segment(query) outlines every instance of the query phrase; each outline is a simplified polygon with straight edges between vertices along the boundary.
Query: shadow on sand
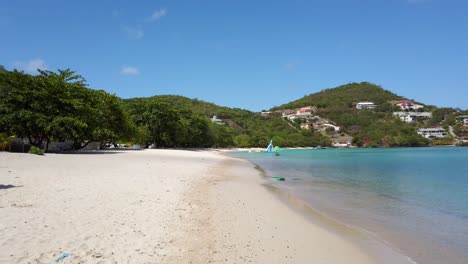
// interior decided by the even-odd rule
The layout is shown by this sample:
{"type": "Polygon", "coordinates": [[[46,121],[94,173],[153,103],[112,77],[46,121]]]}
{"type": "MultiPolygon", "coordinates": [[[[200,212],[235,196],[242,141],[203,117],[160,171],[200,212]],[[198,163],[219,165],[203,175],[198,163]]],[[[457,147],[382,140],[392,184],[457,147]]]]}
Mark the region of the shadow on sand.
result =
{"type": "Polygon", "coordinates": [[[7,185],[0,184],[0,190],[14,188],[20,187],[22,186],[7,185]]]}
{"type": "Polygon", "coordinates": [[[92,155],[111,154],[119,154],[129,152],[140,151],[144,149],[110,149],[108,150],[89,150],[71,151],[55,152],[51,152],[49,153],[61,154],[65,154],[84,155],[92,155]]]}

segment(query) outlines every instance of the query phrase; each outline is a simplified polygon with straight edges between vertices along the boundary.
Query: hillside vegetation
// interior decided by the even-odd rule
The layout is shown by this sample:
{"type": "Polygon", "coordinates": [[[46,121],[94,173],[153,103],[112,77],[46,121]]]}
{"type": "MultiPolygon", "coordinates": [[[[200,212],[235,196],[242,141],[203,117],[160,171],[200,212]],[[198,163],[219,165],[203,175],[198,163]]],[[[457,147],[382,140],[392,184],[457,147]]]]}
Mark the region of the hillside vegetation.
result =
{"type": "MultiPolygon", "coordinates": [[[[181,118],[186,121],[175,122],[172,129],[167,129],[167,131],[175,131],[179,134],[183,131],[187,131],[194,128],[194,124],[203,124],[202,120],[207,123],[202,130],[206,132],[200,142],[188,146],[209,147],[227,147],[231,146],[242,147],[266,147],[272,138],[276,144],[284,147],[291,146],[306,146],[329,145],[331,140],[321,134],[310,131],[303,131],[299,130],[278,116],[263,117],[258,114],[243,109],[223,107],[210,103],[195,99],[191,99],[181,96],[167,95],[145,98],[134,98],[124,100],[124,106],[134,124],[138,127],[140,131],[144,131],[151,126],[152,120],[150,116],[160,115],[159,120],[166,113],[177,113],[185,117],[181,118]],[[208,120],[215,115],[224,122],[221,124],[217,124],[208,120]],[[182,128],[183,124],[187,124],[188,128],[182,128]],[[197,118],[200,122],[193,122],[197,118]]],[[[147,140],[147,143],[154,141],[158,144],[162,140],[147,140]]],[[[174,116],[166,118],[170,121],[178,118],[174,116]]],[[[175,138],[175,136],[166,135],[165,138],[175,138]]],[[[160,145],[161,147],[172,146],[173,144],[168,145],[160,145]]],[[[193,130],[187,133],[193,135],[193,130]]],[[[192,139],[190,142],[195,143],[192,139]]]]}
{"type": "Polygon", "coordinates": [[[455,125],[455,118],[462,112],[456,109],[448,108],[424,107],[433,113],[433,117],[424,123],[408,124],[391,115],[393,111],[398,110],[390,101],[404,98],[368,82],[347,84],[333,89],[327,89],[280,106],[272,108],[273,112],[266,116],[243,109],[225,107],[195,99],[172,95],[165,95],[142,98],[122,99],[102,91],[88,88],[85,79],[71,70],[41,71],[35,76],[18,71],[8,71],[0,66],[0,143],[3,149],[15,138],[27,138],[30,144],[46,150],[50,142],[59,141],[72,141],[74,149],[80,149],[92,141],[106,145],[118,143],[139,144],[146,146],[153,145],[160,148],[215,147],[266,147],[271,139],[277,145],[284,147],[328,146],[332,143],[326,131],[300,128],[300,122],[291,122],[282,116],[282,110],[299,108],[305,106],[314,106],[314,115],[320,116],[341,127],[340,136],[349,138],[350,134],[357,146],[424,146],[430,142],[416,133],[416,127],[442,125],[446,127],[454,125],[455,133],[466,134],[466,129],[460,124],[455,125]],[[361,101],[371,101],[378,105],[376,109],[359,110],[354,106],[361,101]],[[217,116],[218,120],[211,120],[212,116],[217,116]]]}
{"type": "Polygon", "coordinates": [[[368,82],[362,82],[360,83],[351,83],[334,88],[326,89],[314,94],[307,95],[299,99],[282,105],[277,107],[273,107],[271,110],[287,109],[303,107],[304,106],[313,105],[328,112],[338,111],[348,109],[353,109],[356,103],[362,101],[371,101],[378,105],[382,105],[392,100],[400,100],[404,98],[386,90],[379,86],[368,82]]]}
{"type": "Polygon", "coordinates": [[[405,123],[392,116],[393,111],[401,111],[390,103],[392,101],[406,99],[389,91],[388,91],[377,85],[366,82],[360,83],[352,83],[305,96],[299,99],[271,109],[273,111],[310,106],[314,106],[318,109],[315,114],[330,120],[354,137],[354,143],[360,146],[425,146],[430,142],[418,135],[414,125],[405,123]],[[378,108],[366,110],[360,110],[355,107],[357,103],[363,101],[369,101],[376,104],[378,108]]]}

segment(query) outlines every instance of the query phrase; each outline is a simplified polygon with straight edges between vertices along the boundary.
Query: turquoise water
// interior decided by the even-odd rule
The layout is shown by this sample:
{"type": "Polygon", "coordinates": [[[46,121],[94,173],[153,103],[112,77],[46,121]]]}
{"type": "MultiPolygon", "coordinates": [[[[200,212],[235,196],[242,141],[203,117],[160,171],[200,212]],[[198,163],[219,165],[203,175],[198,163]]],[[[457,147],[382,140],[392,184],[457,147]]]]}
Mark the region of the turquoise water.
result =
{"type": "Polygon", "coordinates": [[[468,263],[468,148],[447,147],[443,148],[358,149],[290,150],[284,150],[278,158],[270,154],[246,153],[234,153],[230,155],[247,159],[265,169],[268,175],[286,177],[286,181],[273,184],[305,200],[315,209],[339,221],[366,231],[412,259],[419,263],[468,263]]]}

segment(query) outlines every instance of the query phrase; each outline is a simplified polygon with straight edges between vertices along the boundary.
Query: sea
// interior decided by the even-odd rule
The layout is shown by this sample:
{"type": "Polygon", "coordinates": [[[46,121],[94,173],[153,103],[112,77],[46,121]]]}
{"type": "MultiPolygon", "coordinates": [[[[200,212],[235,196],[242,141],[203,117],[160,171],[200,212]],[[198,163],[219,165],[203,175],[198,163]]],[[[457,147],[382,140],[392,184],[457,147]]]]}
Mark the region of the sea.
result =
{"type": "Polygon", "coordinates": [[[230,156],[246,159],[260,167],[264,172],[268,184],[302,200],[315,211],[332,220],[357,230],[366,235],[368,239],[376,241],[407,258],[409,263],[426,263],[431,264],[446,263],[457,264],[468,263],[468,148],[456,147],[434,147],[430,148],[385,148],[363,149],[301,149],[281,150],[279,157],[268,153],[232,152],[230,156]],[[285,181],[273,181],[270,177],[284,177],[285,181]]]}

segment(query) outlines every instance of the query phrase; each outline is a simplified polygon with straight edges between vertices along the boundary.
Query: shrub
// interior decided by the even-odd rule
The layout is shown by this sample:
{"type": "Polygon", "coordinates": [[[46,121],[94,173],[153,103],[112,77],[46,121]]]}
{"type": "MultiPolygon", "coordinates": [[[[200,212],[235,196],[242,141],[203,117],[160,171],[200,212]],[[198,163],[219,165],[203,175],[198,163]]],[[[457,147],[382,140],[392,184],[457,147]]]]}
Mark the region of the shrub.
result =
{"type": "Polygon", "coordinates": [[[14,136],[7,136],[7,134],[5,133],[0,133],[0,151],[4,151],[8,149],[11,143],[12,143],[15,138],[14,136]]]}
{"type": "Polygon", "coordinates": [[[29,151],[30,154],[40,155],[44,155],[44,151],[42,149],[35,146],[32,146],[29,151]]]}

